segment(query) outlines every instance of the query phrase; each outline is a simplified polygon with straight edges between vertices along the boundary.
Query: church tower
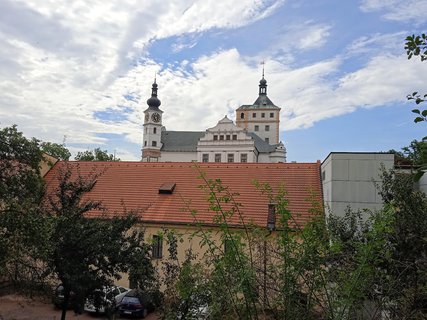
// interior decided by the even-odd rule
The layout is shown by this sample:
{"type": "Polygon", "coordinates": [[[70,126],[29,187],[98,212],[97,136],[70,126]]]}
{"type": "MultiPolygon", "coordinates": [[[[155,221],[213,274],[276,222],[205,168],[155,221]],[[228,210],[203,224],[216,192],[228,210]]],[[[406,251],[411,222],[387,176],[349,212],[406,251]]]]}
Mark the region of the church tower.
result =
{"type": "Polygon", "coordinates": [[[158,86],[155,78],[152,88],[152,93],[151,97],[147,100],[148,108],[144,112],[144,132],[143,136],[142,157],[142,161],[147,162],[155,162],[159,161],[160,156],[161,142],[162,120],[162,115],[163,111],[159,109],[161,102],[157,97],[158,86]]]}
{"type": "Polygon", "coordinates": [[[252,132],[258,135],[263,140],[271,145],[275,145],[279,143],[280,126],[280,108],[273,103],[267,96],[267,82],[264,77],[264,70],[263,68],[262,78],[259,83],[259,96],[252,105],[243,105],[236,109],[236,125],[247,130],[248,132],[252,132]]]}

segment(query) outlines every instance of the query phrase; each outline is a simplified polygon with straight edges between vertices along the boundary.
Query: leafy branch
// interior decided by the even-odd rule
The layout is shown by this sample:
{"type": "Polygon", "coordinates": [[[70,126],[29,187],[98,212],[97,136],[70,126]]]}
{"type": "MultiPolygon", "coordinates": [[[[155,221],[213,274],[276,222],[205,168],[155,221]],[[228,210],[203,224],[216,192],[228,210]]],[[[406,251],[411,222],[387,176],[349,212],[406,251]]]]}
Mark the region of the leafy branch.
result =
{"type": "Polygon", "coordinates": [[[414,35],[406,37],[405,49],[408,57],[408,59],[410,59],[414,56],[420,56],[421,61],[423,61],[427,60],[427,37],[425,33],[416,36],[414,35]]]}

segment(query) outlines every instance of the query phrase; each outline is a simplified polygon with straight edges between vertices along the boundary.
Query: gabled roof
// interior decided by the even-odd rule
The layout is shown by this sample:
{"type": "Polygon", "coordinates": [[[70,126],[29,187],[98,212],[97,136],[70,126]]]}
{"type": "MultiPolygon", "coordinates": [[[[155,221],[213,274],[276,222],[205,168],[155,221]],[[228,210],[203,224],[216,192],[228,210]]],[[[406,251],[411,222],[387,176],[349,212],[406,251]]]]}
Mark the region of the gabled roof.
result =
{"type": "Polygon", "coordinates": [[[205,132],[191,131],[162,131],[161,136],[161,140],[162,146],[161,151],[178,152],[196,152],[197,148],[198,140],[205,135],[205,132]]]}
{"type": "Polygon", "coordinates": [[[274,103],[265,95],[260,95],[252,105],[244,105],[240,106],[237,110],[248,109],[280,109],[278,106],[274,105],[274,103]]]}
{"type": "MultiPolygon", "coordinates": [[[[172,152],[197,152],[197,147],[199,139],[205,136],[206,132],[184,131],[162,131],[161,138],[162,146],[161,151],[172,152]]],[[[262,139],[256,134],[252,132],[246,132],[254,140],[255,146],[258,151],[262,153],[267,153],[274,152],[276,148],[276,145],[271,145],[266,142],[262,139]]]]}
{"type": "Polygon", "coordinates": [[[255,133],[251,132],[248,132],[248,135],[250,135],[254,141],[255,142],[255,146],[259,153],[270,153],[275,151],[277,145],[271,145],[261,138],[255,133]]]}
{"type": "MultiPolygon", "coordinates": [[[[231,192],[237,193],[235,200],[243,205],[240,209],[246,222],[251,222],[265,227],[267,223],[269,199],[253,186],[255,180],[261,183],[268,183],[276,193],[282,184],[287,192],[288,207],[294,215],[296,223],[303,225],[311,218],[310,210],[312,206],[309,199],[313,193],[318,203],[322,206],[322,196],[320,176],[320,163],[277,163],[272,164],[250,163],[155,163],[133,162],[68,162],[69,167],[75,172],[79,171],[82,177],[94,172],[102,172],[94,187],[87,197],[93,200],[101,201],[110,213],[123,213],[123,205],[128,209],[137,210],[139,219],[146,223],[179,225],[180,224],[193,224],[196,220],[207,225],[212,224],[215,212],[209,209],[207,191],[200,188],[204,183],[200,177],[201,173],[205,174],[207,179],[221,179],[223,186],[227,186],[231,192]],[[159,193],[159,189],[166,184],[175,184],[170,194],[159,193]],[[195,217],[190,213],[189,209],[193,209],[198,212],[195,217]]],[[[45,177],[48,192],[52,193],[58,182],[57,177],[60,172],[67,164],[61,161],[45,177]]],[[[241,224],[237,215],[230,219],[230,223],[237,226],[241,224]]],[[[100,212],[91,212],[90,216],[96,216],[100,212]]]]}

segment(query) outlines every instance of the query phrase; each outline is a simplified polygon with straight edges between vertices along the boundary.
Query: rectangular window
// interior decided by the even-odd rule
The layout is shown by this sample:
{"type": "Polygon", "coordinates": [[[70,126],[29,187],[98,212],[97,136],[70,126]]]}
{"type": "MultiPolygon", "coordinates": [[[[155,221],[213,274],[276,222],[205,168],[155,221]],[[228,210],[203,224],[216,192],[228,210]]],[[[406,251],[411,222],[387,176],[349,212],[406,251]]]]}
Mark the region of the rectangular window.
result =
{"type": "Polygon", "coordinates": [[[218,140],[218,136],[217,135],[213,135],[213,140],[216,141],[218,140]]]}
{"type": "Polygon", "coordinates": [[[265,138],[265,142],[269,143],[269,138],[265,138]]]}
{"type": "Polygon", "coordinates": [[[326,178],[325,171],[322,171],[321,177],[322,175],[322,181],[325,181],[325,176],[326,178]]]}
{"type": "Polygon", "coordinates": [[[265,126],[265,131],[270,131],[270,126],[268,125],[265,126]]]}
{"type": "Polygon", "coordinates": [[[219,136],[220,140],[224,140],[224,135],[221,135],[219,136]]]}
{"type": "Polygon", "coordinates": [[[226,140],[230,140],[231,138],[231,136],[230,135],[226,135],[226,140]]]}
{"type": "Polygon", "coordinates": [[[153,235],[152,252],[152,257],[155,259],[161,259],[162,257],[162,237],[161,237],[157,235],[153,235]]]}
{"type": "Polygon", "coordinates": [[[260,126],[256,125],[255,124],[254,131],[259,131],[259,127],[260,126]]]}
{"type": "Polygon", "coordinates": [[[237,135],[232,135],[232,140],[237,140],[237,135]]]}
{"type": "Polygon", "coordinates": [[[234,162],[234,154],[227,154],[227,162],[234,162]]]}
{"type": "Polygon", "coordinates": [[[270,114],[270,118],[273,118],[274,117],[274,113],[272,111],[270,114]]]}
{"type": "Polygon", "coordinates": [[[221,162],[221,154],[215,154],[215,162],[221,162]]]}
{"type": "Polygon", "coordinates": [[[153,128],[153,133],[156,134],[157,132],[157,128],[153,128]]]}
{"type": "Polygon", "coordinates": [[[209,162],[209,154],[202,154],[202,162],[209,162]]]}
{"type": "Polygon", "coordinates": [[[265,118],[265,113],[261,113],[261,117],[264,118],[265,118]]]}
{"type": "Polygon", "coordinates": [[[254,113],[252,114],[253,118],[256,118],[256,113],[254,113]]]}
{"type": "Polygon", "coordinates": [[[152,141],[152,146],[155,147],[157,146],[157,141],[152,141]]]}
{"type": "Polygon", "coordinates": [[[245,153],[241,154],[240,157],[242,159],[240,159],[242,163],[246,163],[247,161],[247,154],[245,153]]]}

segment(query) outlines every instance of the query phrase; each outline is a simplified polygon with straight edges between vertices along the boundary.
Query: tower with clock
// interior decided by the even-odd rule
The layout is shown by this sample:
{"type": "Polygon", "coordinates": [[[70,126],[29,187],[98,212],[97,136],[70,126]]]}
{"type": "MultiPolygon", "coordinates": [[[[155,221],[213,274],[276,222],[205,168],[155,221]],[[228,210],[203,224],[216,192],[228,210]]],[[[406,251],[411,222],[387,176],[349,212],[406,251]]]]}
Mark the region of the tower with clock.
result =
{"type": "Polygon", "coordinates": [[[143,136],[142,157],[142,161],[148,162],[159,161],[160,156],[161,142],[162,120],[162,115],[163,111],[159,109],[161,102],[158,98],[157,95],[158,86],[155,78],[152,88],[152,95],[147,101],[148,108],[144,112],[144,132],[143,136]]]}

